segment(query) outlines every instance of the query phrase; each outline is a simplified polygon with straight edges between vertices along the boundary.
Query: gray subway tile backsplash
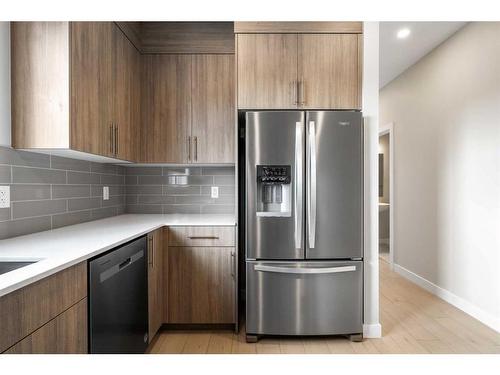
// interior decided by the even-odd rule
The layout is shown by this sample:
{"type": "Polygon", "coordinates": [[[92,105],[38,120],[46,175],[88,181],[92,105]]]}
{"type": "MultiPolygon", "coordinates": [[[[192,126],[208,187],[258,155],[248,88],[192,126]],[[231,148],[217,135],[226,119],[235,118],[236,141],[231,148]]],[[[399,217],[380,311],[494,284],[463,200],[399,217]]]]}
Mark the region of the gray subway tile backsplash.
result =
{"type": "Polygon", "coordinates": [[[51,216],[43,216],[41,217],[28,218],[17,220],[12,220],[0,222],[0,239],[3,239],[23,235],[41,231],[49,230],[52,228],[51,223],[51,216]]]}
{"type": "Polygon", "coordinates": [[[235,213],[235,169],[231,166],[182,166],[168,167],[156,166],[140,167],[103,164],[23,151],[19,151],[0,146],[0,184],[11,186],[11,208],[0,209],[0,239],[32,233],[95,220],[125,213],[186,214],[235,213]],[[109,187],[110,199],[105,201],[102,198],[103,185],[109,187]],[[219,198],[211,198],[211,186],[219,186],[219,198]]]}
{"type": "Polygon", "coordinates": [[[52,184],[66,184],[66,171],[60,170],[45,169],[28,167],[12,167],[12,183],[24,183],[35,184],[39,183],[52,184]]]}
{"type": "Polygon", "coordinates": [[[86,197],[90,197],[91,189],[91,185],[52,185],[52,199],[67,198],[86,197]]]}
{"type": "Polygon", "coordinates": [[[16,166],[27,166],[41,168],[50,168],[50,156],[43,154],[15,150],[5,147],[0,147],[0,164],[16,166]]]}
{"type": "Polygon", "coordinates": [[[7,165],[0,165],[0,183],[10,183],[11,181],[11,166],[7,165]]]}
{"type": "Polygon", "coordinates": [[[15,219],[29,217],[51,215],[59,213],[67,212],[67,200],[42,200],[40,201],[35,201],[13,202],[12,205],[12,218],[15,219]]]}
{"type": "Polygon", "coordinates": [[[126,204],[125,209],[127,213],[161,213],[165,214],[178,213],[189,214],[212,213],[235,213],[235,170],[234,166],[174,167],[142,167],[126,166],[126,204]],[[211,186],[219,186],[219,198],[211,198],[211,186]]]}
{"type": "Polygon", "coordinates": [[[125,191],[124,176],[125,168],[120,166],[103,164],[30,152],[14,150],[6,147],[0,147],[0,184],[10,186],[11,208],[0,209],[0,239],[7,238],[89,221],[124,213],[125,209],[125,191]],[[102,201],[102,185],[109,182],[110,201],[102,201]]]}
{"type": "Polygon", "coordinates": [[[52,156],[51,159],[51,165],[50,165],[52,169],[60,169],[64,170],[75,171],[90,172],[90,162],[88,161],[79,160],[56,156],[52,156]]]}
{"type": "Polygon", "coordinates": [[[101,182],[101,178],[99,174],[95,173],[83,172],[76,172],[68,171],[67,174],[67,183],[70,184],[98,184],[101,182]]]}
{"type": "Polygon", "coordinates": [[[11,201],[25,201],[34,200],[51,199],[51,185],[40,185],[20,184],[11,185],[10,191],[11,201]]]}

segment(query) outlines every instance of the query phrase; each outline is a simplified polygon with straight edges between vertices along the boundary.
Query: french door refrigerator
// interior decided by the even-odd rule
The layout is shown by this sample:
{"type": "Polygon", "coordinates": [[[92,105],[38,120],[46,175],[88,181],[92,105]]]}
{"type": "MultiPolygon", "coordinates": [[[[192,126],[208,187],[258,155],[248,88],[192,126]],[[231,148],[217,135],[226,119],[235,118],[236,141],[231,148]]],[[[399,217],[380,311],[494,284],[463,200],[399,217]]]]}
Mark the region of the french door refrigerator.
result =
{"type": "Polygon", "coordinates": [[[244,201],[246,265],[246,332],[248,341],[256,341],[259,335],[349,335],[353,341],[362,339],[363,295],[363,130],[361,113],[354,111],[250,111],[244,113],[245,144],[245,196],[244,201]]]}

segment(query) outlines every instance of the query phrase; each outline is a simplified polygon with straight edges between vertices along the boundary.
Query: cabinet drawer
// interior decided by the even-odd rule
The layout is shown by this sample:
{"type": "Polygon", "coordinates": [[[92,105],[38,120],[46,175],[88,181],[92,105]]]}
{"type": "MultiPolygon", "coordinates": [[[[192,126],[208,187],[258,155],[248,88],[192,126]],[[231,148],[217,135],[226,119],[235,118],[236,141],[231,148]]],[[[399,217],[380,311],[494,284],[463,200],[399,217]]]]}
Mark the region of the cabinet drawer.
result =
{"type": "Polygon", "coordinates": [[[87,341],[87,299],[85,298],[22,340],[5,352],[5,354],[85,354],[88,352],[87,341]]]}
{"type": "Polygon", "coordinates": [[[228,246],[230,247],[235,246],[235,234],[234,227],[211,227],[192,226],[188,227],[169,227],[169,246],[189,246],[193,247],[200,246],[208,247],[213,246],[228,246]]]}
{"type": "Polygon", "coordinates": [[[32,284],[4,296],[0,298],[0,353],[33,332],[49,321],[87,296],[87,281],[86,262],[82,262],[32,284]]]}

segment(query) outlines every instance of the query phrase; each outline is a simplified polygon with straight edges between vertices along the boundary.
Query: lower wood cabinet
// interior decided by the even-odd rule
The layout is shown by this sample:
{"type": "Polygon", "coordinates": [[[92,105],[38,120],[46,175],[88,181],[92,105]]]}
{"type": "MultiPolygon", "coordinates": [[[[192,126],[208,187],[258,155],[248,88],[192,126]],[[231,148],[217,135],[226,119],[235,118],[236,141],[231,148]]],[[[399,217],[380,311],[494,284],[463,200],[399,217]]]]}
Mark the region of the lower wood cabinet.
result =
{"type": "Polygon", "coordinates": [[[163,282],[163,235],[164,229],[160,228],[148,234],[148,304],[149,324],[148,337],[150,343],[163,323],[164,319],[163,309],[164,305],[163,300],[164,289],[163,282]]]}
{"type": "Polygon", "coordinates": [[[168,279],[167,323],[176,324],[231,324],[235,322],[235,247],[168,247],[168,269],[166,273],[168,279]]]}
{"type": "MultiPolygon", "coordinates": [[[[33,337],[36,343],[36,348],[65,349],[64,353],[70,353],[73,347],[67,340],[77,332],[82,335],[78,340],[87,340],[87,333],[86,329],[87,315],[86,308],[80,311],[78,319],[85,322],[85,329],[75,328],[73,323],[67,323],[73,319],[54,322],[57,318],[63,319],[62,316],[87,296],[87,265],[85,261],[4,296],[0,298],[0,352],[5,351],[44,327],[50,331],[42,331],[33,337]],[[53,346],[41,344],[44,340],[45,332],[51,332],[52,338],[62,342],[61,346],[53,346]],[[51,328],[50,324],[55,324],[55,328],[51,328]]],[[[23,348],[29,348],[28,344],[23,344],[23,348]]]]}
{"type": "Polygon", "coordinates": [[[85,298],[68,309],[7,350],[4,354],[86,354],[88,350],[87,325],[87,298],[85,298]]]}

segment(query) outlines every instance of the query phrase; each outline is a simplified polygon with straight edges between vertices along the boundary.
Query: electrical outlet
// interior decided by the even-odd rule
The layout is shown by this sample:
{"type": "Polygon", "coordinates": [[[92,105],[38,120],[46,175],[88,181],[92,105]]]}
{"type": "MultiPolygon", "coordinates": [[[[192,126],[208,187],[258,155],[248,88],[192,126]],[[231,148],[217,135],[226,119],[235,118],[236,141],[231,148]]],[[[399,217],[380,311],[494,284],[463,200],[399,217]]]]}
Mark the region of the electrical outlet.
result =
{"type": "Polygon", "coordinates": [[[104,186],[103,189],[103,200],[109,200],[109,188],[108,186],[104,186]]]}
{"type": "Polygon", "coordinates": [[[10,186],[0,186],[0,208],[9,208],[10,206],[10,186]]]}
{"type": "Polygon", "coordinates": [[[212,186],[211,189],[211,198],[218,198],[219,196],[219,188],[216,186],[212,186]]]}

